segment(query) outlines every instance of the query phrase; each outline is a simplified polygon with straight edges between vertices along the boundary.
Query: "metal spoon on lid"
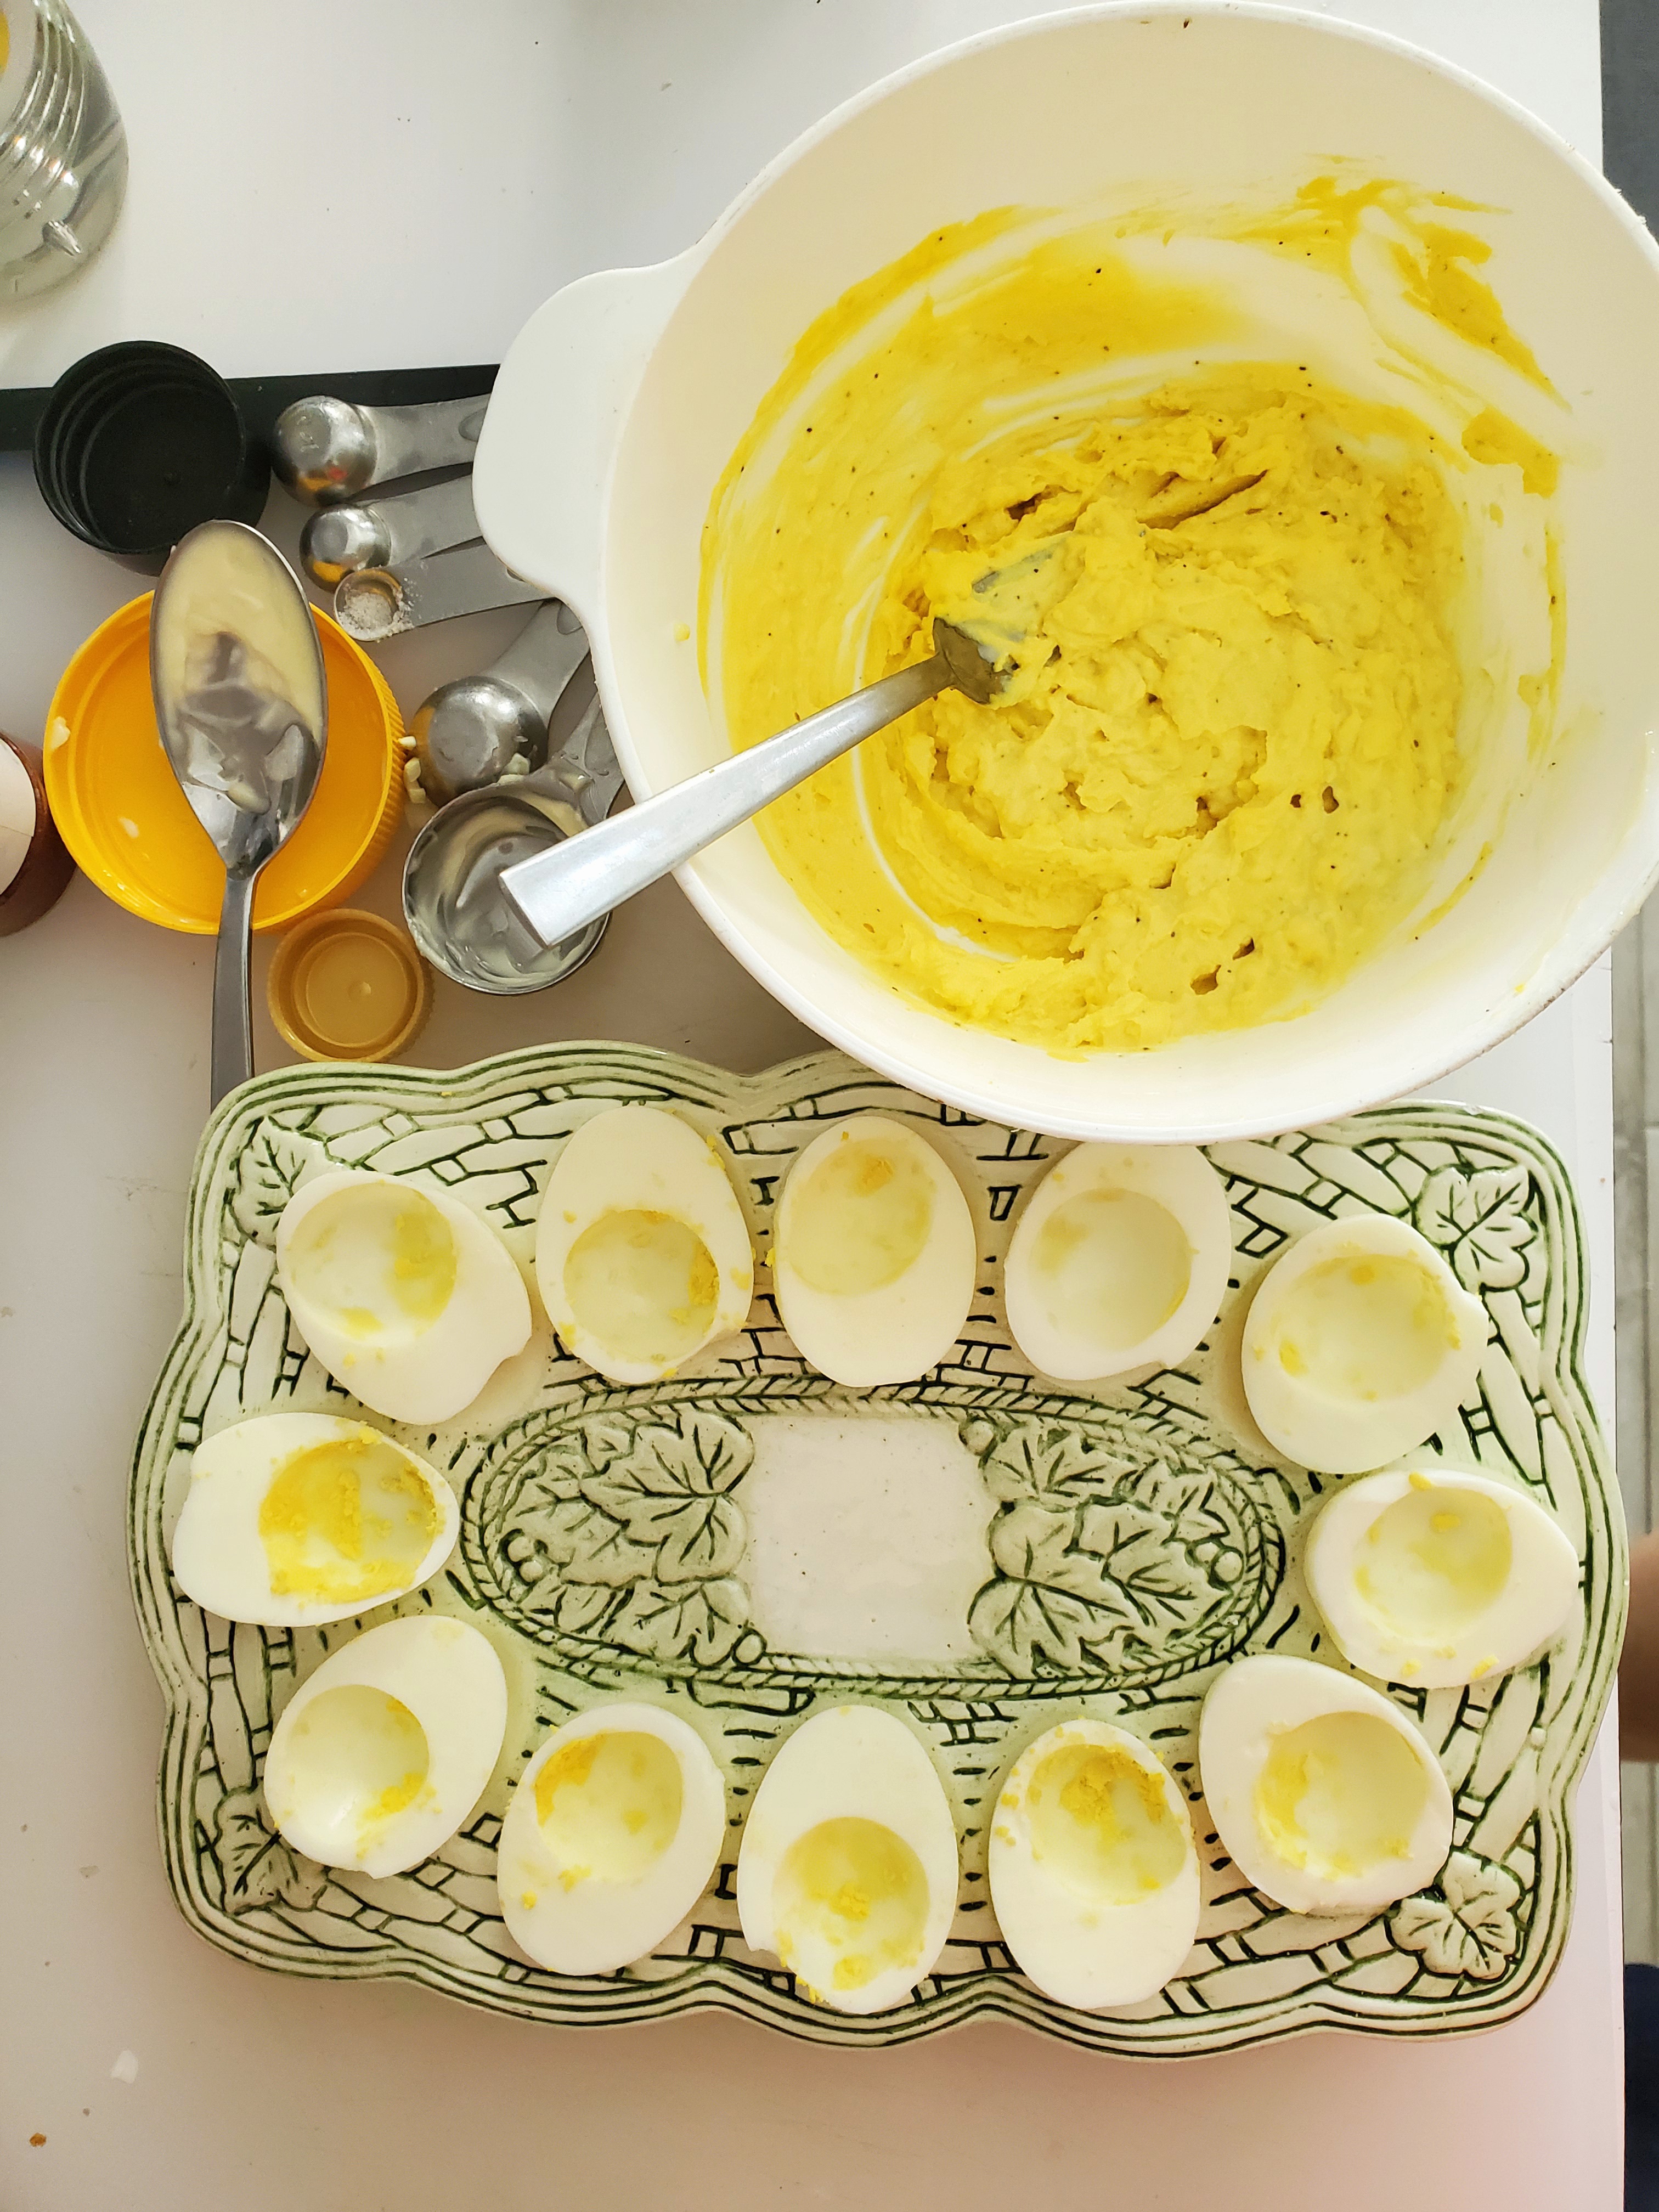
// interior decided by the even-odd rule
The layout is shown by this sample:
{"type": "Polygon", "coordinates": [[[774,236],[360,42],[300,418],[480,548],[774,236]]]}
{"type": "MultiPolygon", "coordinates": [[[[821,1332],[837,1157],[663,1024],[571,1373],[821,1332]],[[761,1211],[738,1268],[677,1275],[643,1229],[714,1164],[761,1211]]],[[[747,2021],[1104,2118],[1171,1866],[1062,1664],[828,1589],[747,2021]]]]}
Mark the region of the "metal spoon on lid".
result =
{"type": "Polygon", "coordinates": [[[326,731],[326,688],[321,647],[308,603],[296,577],[274,546],[248,526],[217,520],[203,524],[179,542],[159,580],[149,617],[151,681],[161,742],[188,803],[227,868],[227,881],[216,948],[212,1017],[211,1103],[252,1073],[249,972],[252,902],[258,874],[289,838],[311,801],[323,763],[326,731]]]}

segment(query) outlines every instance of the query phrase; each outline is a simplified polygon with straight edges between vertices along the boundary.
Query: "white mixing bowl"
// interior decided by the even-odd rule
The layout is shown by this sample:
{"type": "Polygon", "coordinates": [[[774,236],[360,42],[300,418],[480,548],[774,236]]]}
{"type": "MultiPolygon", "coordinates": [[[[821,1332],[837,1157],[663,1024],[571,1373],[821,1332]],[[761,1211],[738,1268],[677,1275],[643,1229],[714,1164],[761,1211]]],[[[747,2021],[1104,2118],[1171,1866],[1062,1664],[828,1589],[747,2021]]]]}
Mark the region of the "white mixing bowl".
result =
{"type": "Polygon", "coordinates": [[[1483,842],[1493,847],[1467,891],[1436,918],[1401,930],[1327,1000],[1294,1018],[1139,1052],[1068,1060],[956,1024],[891,990],[822,932],[780,874],[751,824],[681,872],[685,891],[735,956],[805,1023],[864,1061],[921,1091],[1004,1121],[1066,1136],[1200,1142],[1309,1124],[1429,1084],[1528,1020],[1600,955],[1659,874],[1659,799],[1647,769],[1659,696],[1659,444],[1651,431],[1659,360],[1659,251],[1623,202],[1567,145],[1496,93],[1393,40],[1273,8],[1183,5],[1090,8],[994,33],[927,59],[850,102],[776,159],[695,247],[659,267],[592,275],[555,295],[529,321],[502,363],[477,453],[474,487],[483,532],[507,565],[571,604],[587,626],[609,726],[635,796],[658,791],[725,754],[689,647],[674,635],[697,607],[701,532],[720,471],[803,331],[830,303],[938,228],[1002,205],[1093,211],[1146,196],[1223,205],[1307,179],[1336,156],[1500,211],[1479,219],[1496,249],[1483,273],[1571,409],[1555,515],[1569,619],[1553,745],[1531,767],[1521,751],[1488,762],[1472,821],[1436,890],[1450,890],[1483,842]]]}

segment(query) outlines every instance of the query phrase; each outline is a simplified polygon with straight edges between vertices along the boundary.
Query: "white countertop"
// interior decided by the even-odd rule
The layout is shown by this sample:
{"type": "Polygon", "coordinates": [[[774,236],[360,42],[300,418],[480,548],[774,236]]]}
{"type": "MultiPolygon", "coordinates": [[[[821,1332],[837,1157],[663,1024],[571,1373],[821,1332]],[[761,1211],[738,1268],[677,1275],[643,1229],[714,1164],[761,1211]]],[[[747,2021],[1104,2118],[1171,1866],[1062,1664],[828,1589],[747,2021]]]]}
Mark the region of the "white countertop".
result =
{"type": "MultiPolygon", "coordinates": [[[[1312,2206],[1609,2212],[1622,2202],[1617,1760],[1605,1729],[1579,1794],[1577,1914],[1559,1975],[1530,2013],[1487,2036],[1436,2045],[1323,2033],[1245,2055],[1133,2065],[986,2023],[886,2054],[823,2051],[715,2014],[601,2034],[485,2017],[396,1984],[319,1984],[265,1973],[217,1954],[185,1929],[165,1887],[152,1809],[161,1708],[128,1600],[122,1506],[131,1438],[178,1316],[184,1192],[205,1107],[210,946],[140,924],[79,880],[45,923],[0,945],[0,1475],[7,1516],[0,1889],[9,2048],[0,2075],[0,2203],[15,2212],[159,2212],[204,2196],[260,2211],[422,2212],[465,2197],[507,2212],[568,2207],[975,2206],[1020,2200],[1289,2212],[1312,2206]]],[[[172,338],[234,374],[490,360],[549,289],[588,268],[654,258],[688,242],[771,153],[848,93],[949,39],[1040,9],[980,0],[410,0],[397,10],[295,0],[279,10],[202,0],[80,0],[79,12],[115,84],[133,148],[131,198],[112,246],[78,286],[0,329],[0,383],[43,382],[91,347],[128,334],[172,338]]],[[[441,1066],[548,1036],[637,1038],[750,1070],[800,1048],[805,1033],[730,962],[668,884],[618,915],[601,957],[560,991],[511,1006],[443,987],[419,1056],[441,1066]]],[[[1591,1253],[1590,1382],[1611,1426],[1611,1093],[1607,963],[1519,1036],[1440,1089],[1539,1123],[1576,1175],[1591,1253]]],[[[80,639],[138,586],[50,523],[21,456],[0,459],[0,726],[38,740],[54,678],[80,639]]],[[[1594,154],[1600,119],[1596,0],[1369,0],[1340,11],[1431,46],[1509,91],[1594,154]]],[[[483,665],[522,617],[480,617],[399,641],[382,658],[407,713],[437,680],[483,665]]],[[[401,842],[366,899],[393,913],[401,842]]],[[[285,1057],[261,1015],[260,1066],[285,1057]]],[[[292,541],[298,512],[276,501],[271,523],[292,541]]]]}

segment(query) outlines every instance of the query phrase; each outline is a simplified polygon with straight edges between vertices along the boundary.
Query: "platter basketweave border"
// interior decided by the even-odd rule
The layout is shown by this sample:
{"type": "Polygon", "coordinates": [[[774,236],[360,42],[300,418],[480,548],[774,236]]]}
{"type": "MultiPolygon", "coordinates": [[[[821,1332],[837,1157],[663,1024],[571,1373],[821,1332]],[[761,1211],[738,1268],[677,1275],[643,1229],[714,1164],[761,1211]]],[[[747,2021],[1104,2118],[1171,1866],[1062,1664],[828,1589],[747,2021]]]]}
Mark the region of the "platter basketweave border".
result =
{"type": "Polygon", "coordinates": [[[1081,1395],[1034,1380],[1008,1340],[999,1267],[1022,1194],[1065,1146],[932,1104],[830,1053],[744,1079],[646,1048],[575,1043],[528,1049],[453,1073],[304,1066],[259,1079],[234,1095],[205,1132],[190,1194],[184,1319],[147,1413],[133,1464],[128,1533],[135,1603],[167,1705],[158,1805],[167,1872],[183,1915],[206,1938],[246,1961],[313,1977],[401,1977],[481,2007],[554,2023],[624,2023],[717,2006],[820,2043],[893,2045],[976,2017],[1006,2017],[1092,2050],[1140,2056],[1215,2051],[1322,2027],[1418,2036],[1463,2033],[1511,2018],[1541,1992],[1566,1940],[1573,1882],[1569,1799],[1610,1687],[1623,1627],[1626,1571],[1622,1513],[1579,1369],[1584,1308],[1582,1235],[1565,1168],[1538,1133],[1508,1117],[1451,1105],[1396,1104],[1310,1131],[1209,1148],[1229,1187],[1237,1249],[1224,1316],[1192,1359],[1125,1387],[1081,1395]],[[709,1134],[744,1200],[759,1254],[782,1170],[826,1121],[873,1108],[926,1126],[975,1189],[981,1282],[954,1358],[919,1383],[872,1394],[880,1416],[948,1422],[980,1468],[988,1510],[986,1578],[969,1608],[975,1656],[908,1672],[770,1650],[746,1615],[742,1494],[750,1420],[793,1409],[854,1413],[858,1402],[806,1370],[779,1328],[763,1267],[750,1328],[706,1371],[642,1394],[617,1390],[550,1348],[509,1405],[492,1384],[479,1430],[391,1431],[447,1468],[463,1496],[463,1538],[443,1577],[366,1621],[432,1607],[478,1620],[507,1661],[513,1706],[501,1765],[463,1832],[422,1868],[378,1881],[300,1859],[270,1830],[258,1780],[273,1719],[298,1680],[362,1625],[268,1631],[206,1616],[171,1581],[167,1547],[200,1437],[256,1410],[349,1405],[294,1335],[273,1275],[273,1226],[291,1188],[319,1164],[377,1167],[466,1198],[527,1258],[540,1187],[564,1135],[590,1113],[625,1100],[669,1105],[709,1134]],[[1493,1326],[1476,1392],[1432,1449],[1513,1479],[1556,1512],[1583,1559],[1581,1608],[1560,1644],[1527,1669],[1460,1691],[1389,1690],[1435,1747],[1455,1796],[1454,1851],[1436,1884],[1379,1915],[1336,1920],[1286,1913],[1243,1884],[1209,1825],[1194,1762],[1197,1705],[1220,1664],[1248,1648],[1333,1659],[1299,1578],[1300,1528],[1330,1483],[1279,1460],[1252,1430],[1237,1384],[1237,1334],[1251,1287],[1288,1238],[1323,1219],[1364,1208],[1414,1222],[1486,1304],[1493,1326]],[[741,1942],[732,1865],[742,1808],[779,1732],[817,1703],[848,1694],[900,1703],[935,1747],[964,1830],[960,1911],[937,1970],[904,2006],[864,2019],[819,2008],[741,1942]],[[529,1964],[506,1934],[495,1892],[495,1845],[514,1776],[543,1730],[599,1695],[628,1689],[683,1704],[723,1749],[734,1814],[726,1863],[690,1917],[652,1957],[611,1978],[561,1978],[529,1964]],[[1155,1744],[1191,1802],[1205,1888],[1199,1942],[1179,1977],[1146,2003],[1096,2014],[1055,2005],[1020,1977],[997,1938],[984,1878],[984,1823],[1005,1764],[1045,1725],[1079,1707],[1121,1721],[1155,1744]]]}

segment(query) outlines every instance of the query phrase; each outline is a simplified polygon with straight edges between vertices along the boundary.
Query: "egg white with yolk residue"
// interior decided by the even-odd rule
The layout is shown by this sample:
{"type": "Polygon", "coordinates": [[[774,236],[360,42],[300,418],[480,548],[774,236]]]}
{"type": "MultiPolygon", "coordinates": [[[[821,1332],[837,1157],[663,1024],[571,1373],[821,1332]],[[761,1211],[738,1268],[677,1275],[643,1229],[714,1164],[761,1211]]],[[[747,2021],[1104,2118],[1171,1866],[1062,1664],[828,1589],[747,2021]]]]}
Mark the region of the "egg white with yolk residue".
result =
{"type": "Polygon", "coordinates": [[[1064,1156],[1036,1185],[1017,1224],[1004,1268],[1008,1324],[1018,1345],[1039,1373],[1063,1380],[1102,1380],[1143,1367],[1173,1365],[1195,1348],[1216,1319],[1228,1285],[1232,1256],[1231,1220],[1223,1181],[1201,1152],[1191,1147],[1135,1148],[1085,1142],[1064,1156]]]}
{"type": "Polygon", "coordinates": [[[1360,1213],[1321,1226],[1300,1238],[1267,1272],[1255,1294],[1243,1337],[1243,1379],[1251,1413],[1267,1441],[1289,1460],[1322,1472],[1348,1474],[1381,1468],[1449,1426],[1476,1378],[1489,1328],[1485,1307],[1462,1288],[1436,1249],[1411,1226],[1388,1216],[1360,1213]]]}
{"type": "Polygon", "coordinates": [[[997,1797],[988,1847],[992,1901],[1003,1936],[1022,1972],[1054,2001],[1084,2009],[1137,2002],[1156,1993],[1179,1970],[1195,1941],[1200,1909],[1200,1875],[1188,1809],[1175,1783],[1147,1746],[1114,1724],[1081,1716],[1051,1728],[1019,1756],[997,1797]]]}
{"type": "Polygon", "coordinates": [[[277,1829],[295,1849],[317,1861],[376,1876],[404,1871],[423,1862],[464,1825],[489,1782],[506,1732],[507,1691],[501,1663],[487,1638],[465,1622],[425,1613],[374,1626],[334,1652],[295,1691],[276,1723],[263,1771],[266,1803],[277,1829]]]}
{"type": "Polygon", "coordinates": [[[471,1209],[443,1193],[423,1190],[390,1176],[343,1170],[321,1175],[300,1186],[284,1209],[276,1231],[276,1276],[295,1322],[307,1347],[335,1380],[368,1407],[391,1419],[424,1427],[447,1421],[469,1406],[501,1362],[523,1349],[532,1328],[528,1292],[515,1262],[492,1229],[471,1209]]]}
{"type": "Polygon", "coordinates": [[[538,1748],[516,1785],[500,1838],[497,1881],[507,1928],[529,1958],[554,1971],[574,1974],[608,1974],[648,1954],[683,1921],[709,1884],[726,1833],[725,1784],[708,1746],[685,1720],[659,1706],[619,1700],[598,1705],[553,1731],[538,1748]]]}
{"type": "Polygon", "coordinates": [[[1236,1661],[1221,1673],[1206,1697],[1200,1724],[1200,1768],[1208,1811],[1224,1849],[1252,1887],[1288,1910],[1315,1914],[1372,1912],[1433,1881],[1450,1849],[1453,1813],[1450,1793],[1437,1761],[1422,1735],[1388,1698],[1369,1685],[1311,1661],[1264,1653],[1236,1661]]]}
{"type": "Polygon", "coordinates": [[[933,1968],[949,1933],[957,1899],[958,1856],[954,1822],[937,1769],[916,1735],[891,1713],[868,1705],[840,1705],[814,1713],[782,1742],[763,1776],[744,1828],[738,1863],[738,1904],[744,1935],[751,1949],[775,1954],[812,2001],[847,2014],[869,2014],[899,2004],[933,1968]]]}
{"type": "Polygon", "coordinates": [[[743,1327],[753,1294],[753,1250],[739,1202],[708,1141],[675,1115],[645,1106],[624,1106],[600,1112],[573,1132],[556,1162],[543,1194],[536,1243],[537,1279],[550,1319],[566,1349],[613,1382],[640,1384],[669,1376],[711,1342],[743,1327]]]}
{"type": "Polygon", "coordinates": [[[458,1504],[449,1484],[424,1461],[362,1422],[331,1415],[298,1413],[261,1415],[218,1431],[197,1448],[191,1480],[172,1541],[173,1572],[189,1597],[222,1619],[274,1626],[321,1624],[353,1616],[407,1593],[438,1572],[453,1548],[459,1528],[458,1504]]]}
{"type": "Polygon", "coordinates": [[[1382,1679],[1426,1688],[1455,1687],[1522,1665],[1560,1633],[1578,1596],[1580,1567],[1576,1552],[1558,1522],[1517,1487],[1470,1472],[1437,1466],[1371,1475],[1346,1485],[1323,1506],[1313,1525],[1304,1557],[1304,1573],[1318,1609],[1349,1663],[1382,1679]]]}
{"type": "Polygon", "coordinates": [[[843,1385],[867,1387],[915,1380],[938,1364],[956,1344],[972,1303],[977,1243],[967,1200],[951,1170],[924,1136],[890,1117],[868,1114],[839,1123],[809,1144],[789,1170],[780,1194],[770,1257],[781,1315],[791,1339],[810,1365],[843,1385]]]}

